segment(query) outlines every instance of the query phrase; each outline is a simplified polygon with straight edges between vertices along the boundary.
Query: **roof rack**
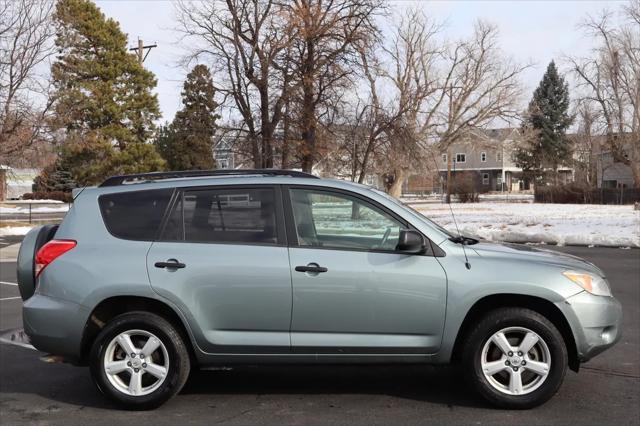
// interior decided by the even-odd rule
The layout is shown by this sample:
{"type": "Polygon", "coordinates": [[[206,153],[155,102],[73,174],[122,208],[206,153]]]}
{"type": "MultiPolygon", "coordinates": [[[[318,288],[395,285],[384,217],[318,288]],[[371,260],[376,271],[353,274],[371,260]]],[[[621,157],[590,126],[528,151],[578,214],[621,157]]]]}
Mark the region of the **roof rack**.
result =
{"type": "Polygon", "coordinates": [[[203,170],[183,171],[157,172],[134,174],[113,176],[108,178],[99,185],[99,187],[119,186],[129,182],[134,182],[138,181],[142,182],[165,179],[218,176],[238,176],[253,175],[276,176],[284,176],[319,179],[318,177],[308,173],[293,170],[273,169],[221,169],[219,170],[203,170]]]}

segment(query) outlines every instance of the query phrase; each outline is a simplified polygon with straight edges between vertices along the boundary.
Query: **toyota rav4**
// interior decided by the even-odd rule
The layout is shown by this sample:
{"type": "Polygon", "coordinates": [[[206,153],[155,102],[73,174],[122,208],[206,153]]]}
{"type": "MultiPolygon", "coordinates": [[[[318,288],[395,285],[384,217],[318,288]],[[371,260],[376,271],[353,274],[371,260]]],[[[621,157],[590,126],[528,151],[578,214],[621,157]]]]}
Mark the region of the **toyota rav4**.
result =
{"type": "Polygon", "coordinates": [[[357,184],[319,178],[300,172],[277,169],[154,173],[111,177],[98,186],[77,190],[73,206],[60,225],[34,228],[23,240],[18,259],[18,280],[23,302],[24,328],[35,348],[79,365],[88,365],[98,390],[125,407],[143,409],[159,406],[181,390],[191,370],[243,364],[299,363],[367,363],[419,363],[459,365],[474,388],[491,403],[506,408],[529,408],[543,403],[557,392],[568,368],[575,369],[620,339],[621,306],[612,295],[603,271],[580,258],[525,246],[484,242],[451,233],[385,193],[357,184]]]}

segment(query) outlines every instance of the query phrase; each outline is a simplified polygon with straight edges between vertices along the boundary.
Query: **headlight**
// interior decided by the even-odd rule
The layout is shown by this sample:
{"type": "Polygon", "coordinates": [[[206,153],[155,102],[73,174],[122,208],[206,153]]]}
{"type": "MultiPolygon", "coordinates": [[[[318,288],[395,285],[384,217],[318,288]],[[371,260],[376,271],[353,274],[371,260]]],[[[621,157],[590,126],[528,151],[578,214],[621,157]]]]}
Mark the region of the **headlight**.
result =
{"type": "Polygon", "coordinates": [[[571,271],[566,271],[562,274],[570,280],[581,287],[588,292],[594,295],[603,296],[611,296],[611,290],[606,280],[599,276],[581,272],[571,271]]]}

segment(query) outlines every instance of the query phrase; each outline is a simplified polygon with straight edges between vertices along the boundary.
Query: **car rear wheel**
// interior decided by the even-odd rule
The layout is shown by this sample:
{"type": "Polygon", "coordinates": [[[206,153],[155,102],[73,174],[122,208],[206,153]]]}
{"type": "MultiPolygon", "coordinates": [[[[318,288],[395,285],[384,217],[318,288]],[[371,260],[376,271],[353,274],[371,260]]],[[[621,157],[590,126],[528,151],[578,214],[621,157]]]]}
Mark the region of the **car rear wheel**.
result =
{"type": "Polygon", "coordinates": [[[131,312],[119,316],[110,321],[99,334],[92,347],[90,361],[92,376],[99,390],[124,408],[135,409],[150,409],[159,406],[179,392],[188,378],[190,367],[189,355],[183,339],[174,326],[160,316],[146,312],[131,312]]]}
{"type": "Polygon", "coordinates": [[[522,409],[535,407],[545,402],[557,392],[566,373],[568,358],[566,347],[560,333],[553,324],[537,312],[522,308],[505,308],[490,312],[478,324],[467,337],[463,352],[464,365],[472,384],[481,395],[490,402],[500,407],[522,409]]]}

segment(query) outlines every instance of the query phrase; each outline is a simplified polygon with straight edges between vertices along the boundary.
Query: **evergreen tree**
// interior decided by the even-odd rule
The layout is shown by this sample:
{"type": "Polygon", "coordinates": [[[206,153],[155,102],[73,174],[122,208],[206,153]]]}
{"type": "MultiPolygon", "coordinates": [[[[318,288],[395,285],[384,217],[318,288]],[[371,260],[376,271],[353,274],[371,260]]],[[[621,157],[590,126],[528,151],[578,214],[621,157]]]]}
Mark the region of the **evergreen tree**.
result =
{"type": "Polygon", "coordinates": [[[63,162],[69,166],[74,178],[81,184],[94,184],[111,174],[154,171],[164,167],[164,162],[152,145],[146,143],[153,130],[153,122],[159,115],[158,100],[151,91],[156,85],[155,77],[138,63],[136,57],[127,51],[127,36],[121,31],[117,22],[106,18],[96,5],[88,0],[59,0],[56,6],[55,21],[57,26],[56,45],[59,53],[52,67],[52,76],[55,89],[55,101],[56,123],[65,133],[61,154],[63,162]]]}
{"type": "Polygon", "coordinates": [[[65,167],[58,158],[56,162],[44,168],[38,176],[34,179],[33,190],[35,192],[52,192],[56,191],[65,192],[71,192],[73,188],[77,187],[77,184],[68,170],[65,170],[65,167]]]}
{"type": "Polygon", "coordinates": [[[571,142],[566,136],[566,131],[574,119],[568,114],[570,105],[568,85],[558,71],[553,60],[548,66],[544,75],[529,104],[523,125],[523,133],[528,136],[525,145],[516,150],[515,159],[518,166],[537,179],[544,178],[544,171],[549,168],[553,170],[555,179],[557,177],[557,168],[571,158],[572,150],[571,142]]]}
{"type": "Polygon", "coordinates": [[[170,126],[162,128],[158,134],[155,143],[158,150],[167,161],[170,170],[202,170],[214,168],[215,164],[213,156],[213,138],[216,128],[216,121],[219,116],[215,113],[218,106],[214,99],[215,91],[209,69],[204,65],[196,65],[186,78],[182,93],[182,109],[178,111],[170,126]]]}
{"type": "Polygon", "coordinates": [[[159,153],[161,157],[167,161],[168,168],[171,168],[170,160],[172,156],[171,149],[173,143],[172,139],[174,135],[168,122],[166,122],[159,126],[156,132],[153,142],[157,152],[159,153]]]}

